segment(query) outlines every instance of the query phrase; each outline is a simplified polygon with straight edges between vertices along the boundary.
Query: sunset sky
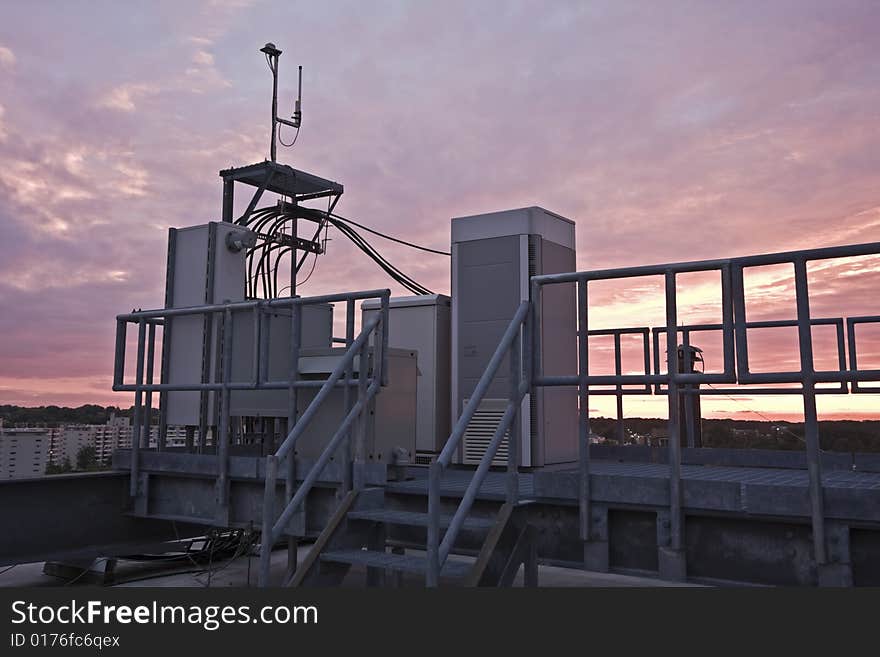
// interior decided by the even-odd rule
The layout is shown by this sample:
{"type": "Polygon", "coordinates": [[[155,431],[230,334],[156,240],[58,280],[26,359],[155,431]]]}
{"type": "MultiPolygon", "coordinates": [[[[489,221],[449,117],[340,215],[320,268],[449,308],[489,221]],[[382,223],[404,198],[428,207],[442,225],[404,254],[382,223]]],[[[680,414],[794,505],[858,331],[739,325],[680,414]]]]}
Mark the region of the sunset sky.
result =
{"type": "MultiPolygon", "coordinates": [[[[271,77],[259,48],[268,40],[281,47],[280,113],[291,114],[298,64],[303,65],[303,129],[294,150],[279,148],[279,160],[345,184],[338,213],[406,239],[447,250],[450,217],[537,204],[576,220],[580,270],[880,241],[880,2],[493,2],[263,2],[244,0],[134,2],[0,1],[0,404],[131,404],[131,396],[111,393],[114,317],[118,312],[162,306],[167,229],[219,219],[221,195],[218,170],[267,158],[271,77]]],[[[810,268],[813,315],[830,317],[879,313],[880,256],[815,265],[810,268]]],[[[660,280],[591,287],[591,327],[664,324],[660,280]]],[[[302,294],[385,287],[391,283],[376,266],[331,232],[329,248],[302,294]]],[[[767,268],[747,274],[749,319],[793,319],[795,314],[791,269],[767,268]]],[[[437,292],[449,292],[449,260],[376,240],[374,244],[401,269],[437,292]]],[[[799,397],[749,399],[705,398],[706,416],[755,418],[797,416],[799,397]]],[[[682,276],[680,310],[682,321],[719,320],[717,279],[682,276]]],[[[797,367],[796,331],[754,333],[754,370],[797,367]]],[[[821,417],[880,417],[880,396],[822,396],[821,417]]],[[[859,333],[860,367],[880,367],[880,324],[859,333]]],[[[664,398],[629,399],[628,414],[662,416],[664,398]]],[[[817,329],[816,365],[834,367],[833,340],[817,329]]],[[[706,336],[707,370],[720,367],[719,345],[706,336]]],[[[595,412],[608,413],[607,399],[595,399],[595,412]]],[[[595,368],[603,366],[598,342],[595,368]]]]}

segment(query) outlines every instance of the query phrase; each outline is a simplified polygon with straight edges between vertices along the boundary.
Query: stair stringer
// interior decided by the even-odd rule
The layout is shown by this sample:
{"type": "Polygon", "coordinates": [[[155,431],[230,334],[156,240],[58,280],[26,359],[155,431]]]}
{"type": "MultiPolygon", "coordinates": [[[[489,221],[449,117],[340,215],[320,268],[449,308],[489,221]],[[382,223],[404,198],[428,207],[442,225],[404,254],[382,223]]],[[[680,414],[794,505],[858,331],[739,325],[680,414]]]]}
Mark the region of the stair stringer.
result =
{"type": "Polygon", "coordinates": [[[371,538],[368,529],[348,520],[348,511],[382,507],[382,489],[368,489],[360,492],[352,491],[346,494],[326,526],[316,540],[308,554],[287,585],[293,587],[324,587],[340,585],[351,567],[344,564],[329,564],[321,561],[320,556],[325,551],[344,549],[359,549],[368,543],[371,538]]]}

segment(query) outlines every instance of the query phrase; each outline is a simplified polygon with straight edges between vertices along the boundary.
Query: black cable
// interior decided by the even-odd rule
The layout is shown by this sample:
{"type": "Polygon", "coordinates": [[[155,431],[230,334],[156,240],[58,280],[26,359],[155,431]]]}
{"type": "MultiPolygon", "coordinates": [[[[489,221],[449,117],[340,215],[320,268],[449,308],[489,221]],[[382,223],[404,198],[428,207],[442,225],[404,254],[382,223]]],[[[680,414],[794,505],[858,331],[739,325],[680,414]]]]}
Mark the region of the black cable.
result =
{"type": "Polygon", "coordinates": [[[304,280],[300,282],[300,281],[297,282],[297,286],[304,285],[311,277],[315,270],[318,257],[318,253],[316,251],[312,264],[312,266],[308,274],[304,280]]]}
{"type": "MultiPolygon", "coordinates": [[[[288,144],[284,142],[281,136],[281,129],[279,126],[278,131],[278,140],[281,145],[289,148],[294,146],[297,140],[300,133],[300,129],[298,126],[296,129],[296,133],[294,138],[292,142],[288,144]]],[[[280,124],[283,125],[285,124],[280,124]]]]}
{"type": "Polygon", "coordinates": [[[334,213],[331,217],[358,227],[368,232],[388,240],[423,251],[440,255],[451,256],[451,253],[422,246],[385,234],[370,228],[352,220],[340,216],[334,213]]]}
{"type": "MultiPolygon", "coordinates": [[[[320,236],[321,228],[325,230],[325,246],[327,241],[327,230],[331,224],[344,235],[360,250],[369,257],[398,284],[416,295],[429,295],[433,292],[401,271],[386,258],[356,230],[355,226],[380,237],[415,249],[440,255],[451,255],[446,252],[414,244],[380,232],[330,212],[322,212],[326,220],[319,223],[314,240],[320,236]]],[[[248,263],[248,292],[252,298],[257,298],[257,286],[261,283],[264,298],[274,298],[282,291],[278,289],[278,272],[282,256],[293,251],[293,247],[283,248],[281,244],[265,241],[247,251],[248,263]],[[261,253],[257,257],[257,248],[261,253]]],[[[252,213],[244,225],[259,233],[265,229],[267,234],[274,235],[282,224],[296,220],[295,215],[281,206],[267,206],[252,213]]],[[[294,278],[305,264],[307,253],[294,266],[294,278]]],[[[317,257],[316,253],[309,273],[301,283],[308,281],[316,269],[317,257]]]]}
{"type": "Polygon", "coordinates": [[[350,226],[331,217],[330,220],[336,228],[345,235],[370,257],[397,282],[407,289],[417,295],[428,295],[432,293],[429,289],[423,286],[410,277],[405,274],[395,267],[386,259],[359,234],[350,226]]]}

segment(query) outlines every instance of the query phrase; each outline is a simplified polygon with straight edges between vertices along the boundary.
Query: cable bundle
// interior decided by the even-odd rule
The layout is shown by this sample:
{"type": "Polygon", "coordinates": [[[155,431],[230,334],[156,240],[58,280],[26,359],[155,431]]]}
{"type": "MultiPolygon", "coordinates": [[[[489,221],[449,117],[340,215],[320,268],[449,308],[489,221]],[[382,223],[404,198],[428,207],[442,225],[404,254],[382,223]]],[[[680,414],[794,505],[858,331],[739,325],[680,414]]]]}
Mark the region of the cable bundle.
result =
{"type": "MultiPolygon", "coordinates": [[[[286,223],[296,221],[295,206],[280,202],[277,206],[269,206],[255,210],[242,225],[264,238],[256,245],[247,251],[248,270],[247,293],[250,298],[258,298],[258,291],[262,291],[262,298],[277,298],[283,290],[278,288],[278,267],[283,256],[293,251],[289,236],[283,229],[286,223]]],[[[429,295],[433,292],[396,267],[377,251],[355,227],[383,238],[416,249],[440,255],[450,255],[449,253],[421,246],[381,233],[356,222],[332,213],[308,208],[320,218],[313,240],[319,239],[322,229],[325,233],[321,247],[326,248],[328,227],[332,226],[349,239],[396,282],[416,295],[429,295]]],[[[299,273],[308,255],[304,253],[296,265],[294,275],[299,273]]],[[[318,255],[316,252],[311,269],[305,279],[297,284],[305,283],[315,270],[318,255]]]]}

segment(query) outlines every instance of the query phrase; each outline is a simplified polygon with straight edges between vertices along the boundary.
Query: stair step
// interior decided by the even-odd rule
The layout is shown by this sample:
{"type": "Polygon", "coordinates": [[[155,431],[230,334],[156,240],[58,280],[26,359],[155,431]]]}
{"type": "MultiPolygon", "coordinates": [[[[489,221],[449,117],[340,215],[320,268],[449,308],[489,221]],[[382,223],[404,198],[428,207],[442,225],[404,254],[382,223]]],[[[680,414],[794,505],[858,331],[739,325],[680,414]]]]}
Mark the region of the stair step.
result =
{"type": "MultiPolygon", "coordinates": [[[[321,555],[322,561],[350,564],[389,569],[396,571],[414,573],[426,573],[427,559],[421,556],[407,555],[401,555],[384,552],[350,549],[326,552],[321,555]]],[[[458,561],[447,560],[440,573],[445,577],[462,578],[469,574],[471,568],[471,564],[458,561]]]]}
{"type": "MultiPolygon", "coordinates": [[[[399,510],[381,509],[350,511],[348,517],[352,519],[387,523],[397,525],[428,527],[428,515],[424,513],[399,510]]],[[[495,523],[495,519],[475,517],[466,517],[463,529],[481,531],[490,530],[495,523]]],[[[440,515],[440,527],[448,527],[452,520],[452,515],[440,515]]]]}

